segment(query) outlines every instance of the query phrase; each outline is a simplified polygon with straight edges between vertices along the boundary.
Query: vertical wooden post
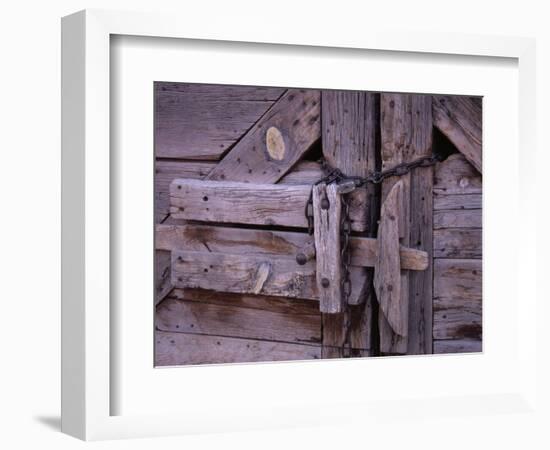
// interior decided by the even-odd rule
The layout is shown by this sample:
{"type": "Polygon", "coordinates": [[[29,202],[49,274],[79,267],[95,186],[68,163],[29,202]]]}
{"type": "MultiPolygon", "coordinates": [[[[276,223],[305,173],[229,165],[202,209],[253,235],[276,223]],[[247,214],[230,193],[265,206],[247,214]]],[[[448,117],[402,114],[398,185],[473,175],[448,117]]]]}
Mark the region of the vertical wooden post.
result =
{"type": "MultiPolygon", "coordinates": [[[[365,176],[376,168],[376,134],[378,125],[377,112],[378,95],[364,92],[338,91],[321,91],[321,129],[323,154],[328,163],[333,167],[339,168],[345,175],[365,176]]],[[[355,276],[352,283],[364,283],[361,289],[368,293],[365,298],[353,303],[363,303],[345,308],[345,313],[323,314],[323,358],[337,358],[343,356],[342,349],[347,334],[346,323],[350,323],[349,337],[354,353],[358,356],[370,355],[371,341],[372,309],[370,304],[372,295],[368,295],[371,291],[372,270],[360,269],[362,273],[355,276]]],[[[356,192],[352,193],[352,202],[363,205],[364,213],[367,218],[368,227],[366,235],[373,235],[376,225],[378,207],[374,186],[368,186],[365,199],[355,198],[366,193],[356,192]]]]}
{"type": "Polygon", "coordinates": [[[337,192],[337,187],[335,183],[327,185],[322,183],[313,187],[314,232],[316,255],[316,278],[320,304],[320,311],[324,313],[342,313],[342,288],[340,226],[342,205],[340,196],[337,192]]]}
{"type": "MultiPolygon", "coordinates": [[[[433,167],[415,169],[412,173],[399,177],[393,177],[384,181],[382,187],[382,202],[395,183],[402,179],[404,203],[398,216],[400,243],[405,246],[427,251],[429,255],[429,265],[426,271],[415,272],[403,271],[401,275],[401,290],[409,295],[408,320],[408,336],[400,336],[393,331],[381,311],[379,315],[380,349],[382,353],[411,354],[432,353],[432,259],[433,199],[432,195],[433,181],[433,167]]],[[[380,103],[381,107],[381,133],[382,169],[388,169],[400,163],[408,162],[423,156],[430,155],[432,150],[432,120],[431,97],[427,95],[395,94],[382,94],[380,103]]]]}

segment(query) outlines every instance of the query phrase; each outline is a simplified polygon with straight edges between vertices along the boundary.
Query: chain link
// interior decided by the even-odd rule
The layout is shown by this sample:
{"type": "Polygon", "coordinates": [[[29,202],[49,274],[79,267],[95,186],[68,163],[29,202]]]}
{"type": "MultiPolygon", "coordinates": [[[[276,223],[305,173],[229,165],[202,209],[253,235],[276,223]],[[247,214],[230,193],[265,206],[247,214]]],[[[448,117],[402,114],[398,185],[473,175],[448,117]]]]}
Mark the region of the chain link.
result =
{"type": "MultiPolygon", "coordinates": [[[[391,177],[406,175],[416,168],[432,166],[444,159],[440,154],[435,154],[419,158],[410,162],[399,164],[389,169],[381,171],[374,171],[365,177],[347,176],[338,169],[330,167],[325,160],[321,160],[321,166],[324,176],[313,184],[305,209],[305,214],[308,225],[308,232],[311,236],[314,231],[313,204],[313,187],[321,183],[329,184],[334,183],[340,184],[347,181],[353,181],[356,189],[369,183],[378,184],[391,177]]],[[[349,249],[349,244],[351,232],[351,220],[349,216],[350,205],[348,194],[341,194],[342,209],[340,229],[342,272],[342,297],[344,308],[346,335],[342,347],[343,357],[351,357],[350,333],[351,327],[351,316],[348,305],[352,287],[350,276],[351,256],[349,249]]]]}

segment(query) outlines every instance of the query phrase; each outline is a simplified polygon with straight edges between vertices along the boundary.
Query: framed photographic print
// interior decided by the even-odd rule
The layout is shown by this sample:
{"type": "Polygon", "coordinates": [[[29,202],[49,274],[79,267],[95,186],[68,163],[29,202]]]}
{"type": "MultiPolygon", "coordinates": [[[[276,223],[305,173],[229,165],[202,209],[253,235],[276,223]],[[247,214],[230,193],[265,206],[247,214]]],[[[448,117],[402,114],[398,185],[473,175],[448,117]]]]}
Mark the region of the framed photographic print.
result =
{"type": "Polygon", "coordinates": [[[396,401],[413,416],[494,414],[505,405],[519,415],[534,396],[534,355],[523,351],[534,336],[525,296],[519,309],[518,284],[532,276],[517,262],[533,242],[509,240],[508,228],[516,229],[526,206],[521,199],[530,156],[529,115],[519,116],[534,102],[534,43],[529,39],[398,33],[379,29],[360,34],[298,34],[229,27],[212,31],[190,21],[164,15],[87,11],[63,18],[63,431],[86,440],[320,424],[401,420],[395,414],[396,401]]]}

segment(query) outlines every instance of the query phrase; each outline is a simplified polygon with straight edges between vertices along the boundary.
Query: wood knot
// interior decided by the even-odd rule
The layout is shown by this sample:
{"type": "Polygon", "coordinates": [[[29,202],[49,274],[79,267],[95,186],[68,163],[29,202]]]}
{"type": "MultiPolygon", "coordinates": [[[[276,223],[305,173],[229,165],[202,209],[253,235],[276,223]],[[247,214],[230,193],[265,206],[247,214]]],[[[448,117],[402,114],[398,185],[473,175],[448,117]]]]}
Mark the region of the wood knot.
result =
{"type": "Polygon", "coordinates": [[[282,134],[278,128],[272,126],[267,130],[266,135],[266,143],[267,151],[271,159],[279,161],[283,160],[285,156],[285,149],[286,151],[284,140],[282,134]]]}

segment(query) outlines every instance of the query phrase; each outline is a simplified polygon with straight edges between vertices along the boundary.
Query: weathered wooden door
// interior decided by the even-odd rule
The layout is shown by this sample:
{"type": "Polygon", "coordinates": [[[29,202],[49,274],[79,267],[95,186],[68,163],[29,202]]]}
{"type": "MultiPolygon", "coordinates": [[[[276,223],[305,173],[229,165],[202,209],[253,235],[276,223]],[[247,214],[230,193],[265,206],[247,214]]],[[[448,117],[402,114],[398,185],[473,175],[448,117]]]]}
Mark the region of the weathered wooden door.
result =
{"type": "Polygon", "coordinates": [[[170,260],[167,264],[169,287],[191,292],[196,290],[244,296],[310,300],[317,303],[321,315],[320,358],[370,356],[374,352],[399,354],[432,353],[432,279],[431,256],[433,167],[419,167],[409,173],[385,179],[381,185],[370,183],[359,187],[344,183],[317,182],[325,175],[319,163],[303,160],[306,155],[317,152],[329,166],[347,175],[360,177],[429,155],[432,151],[432,96],[339,91],[285,89],[251,127],[220,153],[220,161],[203,169],[204,176],[174,176],[169,179],[169,218],[157,226],[156,248],[170,252],[170,260]]]}

